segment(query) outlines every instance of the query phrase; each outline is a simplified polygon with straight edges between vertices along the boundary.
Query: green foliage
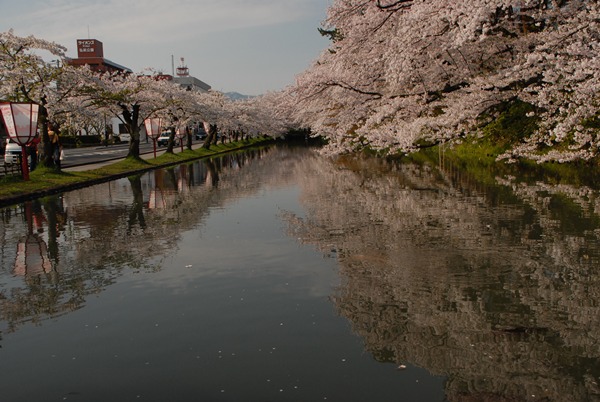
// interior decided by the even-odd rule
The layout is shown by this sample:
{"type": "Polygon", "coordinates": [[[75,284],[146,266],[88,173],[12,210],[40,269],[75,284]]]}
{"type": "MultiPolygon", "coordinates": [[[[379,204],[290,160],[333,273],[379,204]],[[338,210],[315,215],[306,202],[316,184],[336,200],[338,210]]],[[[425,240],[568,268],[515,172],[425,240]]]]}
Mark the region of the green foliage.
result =
{"type": "Polygon", "coordinates": [[[595,214],[586,214],[580,205],[572,198],[559,193],[548,196],[548,211],[551,212],[554,222],[559,222],[563,233],[581,233],[581,229],[592,232],[600,226],[600,218],[595,214]]]}
{"type": "Polygon", "coordinates": [[[318,28],[318,31],[321,35],[322,36],[326,37],[334,43],[344,38],[343,37],[343,36],[339,30],[335,28],[331,29],[328,29],[318,28]]]}
{"type": "Polygon", "coordinates": [[[597,189],[600,188],[600,182],[596,179],[600,174],[600,166],[597,161],[592,160],[588,161],[582,161],[567,163],[555,163],[551,162],[540,164],[530,161],[524,161],[519,164],[521,173],[525,175],[532,181],[541,179],[546,183],[555,185],[562,184],[567,184],[577,186],[586,186],[597,189]]]}
{"type": "Polygon", "coordinates": [[[600,174],[600,166],[597,161],[577,162],[565,164],[555,163],[549,163],[539,164],[532,161],[521,161],[517,163],[509,164],[497,161],[496,157],[504,150],[505,146],[490,140],[490,138],[479,139],[471,138],[458,145],[441,145],[419,151],[405,157],[409,161],[420,164],[430,164],[444,169],[450,166],[457,168],[465,174],[483,185],[496,183],[496,177],[511,176],[518,177],[520,181],[532,183],[538,181],[556,185],[563,184],[578,186],[584,185],[593,188],[600,188],[600,182],[596,179],[600,174]]]}
{"type": "Polygon", "coordinates": [[[581,123],[584,128],[595,129],[600,129],[600,113],[599,111],[596,115],[590,118],[585,120],[581,123]]]}
{"type": "Polygon", "coordinates": [[[483,124],[480,130],[483,136],[507,149],[509,145],[511,145],[532,135],[537,128],[539,120],[535,113],[536,111],[534,106],[528,103],[516,99],[512,101],[502,103],[489,110],[485,115],[481,116],[480,120],[488,122],[483,124]],[[531,113],[531,117],[527,116],[531,113]]]}
{"type": "Polygon", "coordinates": [[[128,157],[124,159],[112,164],[90,171],[89,173],[97,174],[103,176],[107,176],[121,174],[125,172],[130,172],[142,170],[152,167],[152,165],[146,160],[140,158],[128,157]]]}
{"type": "MultiPolygon", "coordinates": [[[[596,188],[600,187],[597,178],[600,173],[600,163],[598,159],[585,162],[574,162],[566,164],[552,163],[539,164],[532,161],[521,160],[517,163],[498,162],[497,157],[515,145],[532,135],[538,128],[539,118],[533,105],[516,99],[495,106],[480,117],[480,124],[476,132],[467,137],[459,144],[444,144],[433,146],[424,142],[420,143],[421,151],[408,155],[397,155],[392,158],[406,159],[414,163],[441,166],[452,166],[465,172],[480,183],[494,183],[498,176],[513,175],[524,181],[544,180],[546,183],[580,185],[596,188]]],[[[581,123],[586,128],[600,128],[600,112],[599,114],[581,123]]]]}
{"type": "Polygon", "coordinates": [[[68,186],[82,179],[71,173],[57,171],[57,170],[40,165],[32,172],[30,172],[30,181],[23,181],[20,176],[7,177],[0,181],[0,198],[9,197],[21,194],[29,194],[55,187],[62,186],[68,186]]]}

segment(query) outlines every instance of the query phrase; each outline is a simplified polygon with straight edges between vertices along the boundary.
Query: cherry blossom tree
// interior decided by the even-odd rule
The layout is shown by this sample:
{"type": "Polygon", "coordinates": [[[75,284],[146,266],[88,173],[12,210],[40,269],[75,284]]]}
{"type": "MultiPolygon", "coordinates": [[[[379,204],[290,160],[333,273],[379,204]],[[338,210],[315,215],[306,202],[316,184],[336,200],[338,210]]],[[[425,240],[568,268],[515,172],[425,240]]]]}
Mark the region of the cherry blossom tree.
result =
{"type": "Polygon", "coordinates": [[[283,108],[284,98],[288,96],[288,93],[284,91],[270,92],[263,95],[246,99],[233,101],[223,98],[218,109],[219,113],[218,122],[219,127],[222,132],[222,141],[226,136],[233,140],[253,138],[264,136],[277,137],[282,136],[291,129],[294,125],[290,117],[289,110],[283,108]]]}
{"type": "MultiPolygon", "coordinates": [[[[98,73],[87,67],[76,67],[69,64],[65,57],[65,48],[57,44],[32,37],[23,38],[15,36],[12,31],[0,34],[0,99],[16,101],[30,101],[40,104],[40,126],[42,133],[42,154],[47,165],[52,166],[52,151],[47,128],[49,120],[60,126],[62,131],[79,132],[104,132],[107,119],[114,117],[120,119],[131,136],[128,157],[139,157],[140,130],[144,119],[152,115],[162,117],[169,127],[182,127],[206,121],[211,128],[204,146],[216,143],[218,127],[224,132],[243,131],[247,137],[284,129],[274,118],[272,96],[258,98],[245,102],[234,102],[216,90],[205,93],[187,91],[169,81],[161,80],[156,72],[148,71],[138,75],[121,73],[98,73]]],[[[168,150],[172,152],[172,141],[168,150]]],[[[192,144],[188,138],[188,148],[192,144]]]]}
{"type": "Polygon", "coordinates": [[[49,94],[49,101],[48,116],[50,120],[60,127],[62,133],[77,133],[84,132],[88,134],[96,133],[101,134],[105,133],[107,121],[112,116],[112,112],[107,108],[96,105],[92,108],[89,102],[83,102],[80,91],[82,86],[86,85],[96,74],[89,69],[74,66],[67,63],[61,68],[61,72],[58,78],[56,87],[61,89],[61,91],[54,91],[49,94]]]}
{"type": "Polygon", "coordinates": [[[217,91],[210,91],[207,93],[198,93],[195,98],[196,103],[199,108],[198,114],[201,118],[203,124],[207,135],[203,143],[203,148],[210,149],[211,144],[216,144],[219,127],[228,123],[229,119],[232,117],[227,107],[231,102],[225,95],[217,91]]]}
{"type": "Polygon", "coordinates": [[[182,89],[167,81],[158,79],[152,75],[140,75],[117,73],[96,73],[84,68],[80,70],[82,79],[77,95],[72,99],[83,107],[97,110],[119,118],[132,138],[130,139],[128,157],[139,158],[140,132],[144,119],[159,112],[167,110],[173,110],[181,100],[182,89]]]}
{"type": "Polygon", "coordinates": [[[573,0],[468,0],[457,2],[449,0],[335,0],[330,8],[323,32],[331,36],[333,43],[307,71],[297,77],[297,84],[287,91],[293,101],[295,121],[328,138],[330,152],[343,152],[368,148],[386,153],[407,152],[444,142],[456,142],[478,131],[481,123],[497,117],[497,111],[519,100],[531,105],[528,118],[541,122],[538,131],[501,157],[507,158],[528,157],[539,161],[588,159],[598,154],[598,136],[599,22],[600,9],[597,1],[573,0]]]}
{"type": "Polygon", "coordinates": [[[285,92],[270,92],[260,96],[234,102],[235,112],[240,129],[244,130],[249,136],[254,137],[265,135],[276,137],[284,135],[293,125],[287,114],[279,110],[279,106],[283,104],[282,98],[286,96],[285,92]]]}
{"type": "Polygon", "coordinates": [[[39,147],[41,162],[47,166],[53,166],[52,154],[53,150],[48,134],[48,109],[52,107],[50,98],[57,100],[62,97],[58,94],[65,95],[64,88],[57,88],[56,82],[61,72],[61,67],[64,63],[66,48],[58,44],[31,36],[25,37],[16,36],[12,29],[6,32],[0,32],[0,99],[15,102],[31,102],[39,104],[39,110],[38,123],[41,135],[41,141],[39,147]]]}

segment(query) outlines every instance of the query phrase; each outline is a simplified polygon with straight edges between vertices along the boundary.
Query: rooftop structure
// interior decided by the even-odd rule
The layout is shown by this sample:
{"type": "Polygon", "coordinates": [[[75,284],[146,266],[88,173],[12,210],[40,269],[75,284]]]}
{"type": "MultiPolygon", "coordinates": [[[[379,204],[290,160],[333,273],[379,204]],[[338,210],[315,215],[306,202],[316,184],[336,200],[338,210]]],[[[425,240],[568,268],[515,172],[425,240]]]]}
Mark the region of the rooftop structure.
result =
{"type": "Polygon", "coordinates": [[[183,56],[180,60],[181,62],[180,66],[177,68],[176,72],[178,77],[185,77],[189,76],[189,70],[187,66],[185,64],[183,56]]]}
{"type": "Polygon", "coordinates": [[[185,64],[183,56],[180,60],[181,62],[180,66],[176,70],[176,77],[173,77],[173,81],[183,87],[189,90],[194,90],[202,92],[208,92],[211,88],[211,86],[200,80],[192,76],[190,76],[188,67],[185,64]]]}
{"type": "Polygon", "coordinates": [[[211,86],[204,82],[194,77],[189,74],[189,70],[184,63],[184,59],[181,57],[181,65],[175,70],[177,75],[175,76],[168,74],[162,74],[157,76],[158,79],[163,80],[171,81],[175,83],[188,90],[192,90],[202,92],[208,92],[211,88],[211,86]]]}
{"type": "Polygon", "coordinates": [[[173,77],[173,81],[183,87],[189,90],[195,90],[203,92],[208,92],[211,88],[211,86],[196,78],[191,76],[187,76],[183,77],[173,77]]]}

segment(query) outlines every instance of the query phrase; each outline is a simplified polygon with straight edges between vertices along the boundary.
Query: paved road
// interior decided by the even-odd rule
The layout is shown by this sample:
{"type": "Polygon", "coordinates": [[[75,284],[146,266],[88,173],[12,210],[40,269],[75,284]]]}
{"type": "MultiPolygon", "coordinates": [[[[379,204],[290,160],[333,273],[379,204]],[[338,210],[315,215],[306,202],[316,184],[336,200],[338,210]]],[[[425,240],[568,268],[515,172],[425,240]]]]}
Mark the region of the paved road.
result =
{"type": "MultiPolygon", "coordinates": [[[[118,145],[69,149],[65,149],[65,158],[62,164],[63,170],[74,171],[88,170],[99,167],[117,160],[125,158],[128,152],[128,144],[120,144],[118,145]]],[[[154,154],[152,142],[148,143],[144,142],[140,144],[140,156],[143,158],[152,158],[154,154]]],[[[194,140],[192,143],[192,150],[202,146],[203,140],[194,140]]],[[[166,151],[166,147],[157,147],[157,157],[166,151]]],[[[181,151],[181,146],[179,145],[174,147],[174,152],[177,153],[181,151]]]]}
{"type": "MultiPolygon", "coordinates": [[[[119,145],[101,146],[80,148],[64,149],[65,156],[61,166],[66,168],[120,159],[124,158],[127,154],[128,150],[128,144],[117,144],[119,145]]],[[[140,144],[140,153],[153,152],[151,144],[142,143],[144,144],[140,144]]]]}
{"type": "MultiPolygon", "coordinates": [[[[62,162],[62,168],[71,171],[84,170],[101,166],[109,163],[113,161],[125,158],[128,152],[128,144],[121,144],[106,146],[99,146],[79,148],[65,148],[64,151],[65,156],[62,162]]],[[[152,142],[147,143],[143,142],[140,145],[140,154],[142,157],[149,158],[153,157],[153,146],[152,142]]],[[[200,140],[194,140],[191,147],[195,149],[201,146],[203,142],[200,140]]],[[[157,156],[163,153],[167,147],[157,147],[157,156]]],[[[181,152],[181,146],[174,146],[174,152],[181,152]]],[[[0,169],[4,162],[2,158],[0,161],[0,169]]]]}

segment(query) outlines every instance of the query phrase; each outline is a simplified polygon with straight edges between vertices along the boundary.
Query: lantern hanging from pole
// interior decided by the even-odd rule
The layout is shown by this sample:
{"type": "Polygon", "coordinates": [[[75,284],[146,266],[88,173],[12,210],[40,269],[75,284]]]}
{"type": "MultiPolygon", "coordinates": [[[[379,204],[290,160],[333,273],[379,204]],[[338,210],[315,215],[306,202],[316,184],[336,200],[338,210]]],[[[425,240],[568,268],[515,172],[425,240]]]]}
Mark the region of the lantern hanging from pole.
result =
{"type": "Polygon", "coordinates": [[[186,134],[186,127],[185,125],[181,125],[177,127],[176,132],[176,136],[180,139],[184,138],[186,134]]]}
{"type": "Polygon", "coordinates": [[[37,132],[37,126],[39,105],[34,103],[0,103],[0,110],[4,120],[9,137],[18,144],[22,146],[28,145],[34,138],[37,132]]]}
{"type": "Polygon", "coordinates": [[[181,148],[182,153],[184,149],[184,139],[187,133],[187,126],[185,125],[179,125],[177,129],[176,130],[176,135],[179,140],[181,148]]]}
{"type": "Polygon", "coordinates": [[[144,120],[147,135],[153,140],[154,158],[156,158],[156,142],[161,133],[162,129],[162,118],[153,117],[155,118],[148,118],[144,120]]]}
{"type": "Polygon", "coordinates": [[[29,170],[27,160],[27,147],[33,140],[37,133],[37,126],[39,109],[39,105],[34,103],[21,103],[17,102],[13,103],[6,103],[0,103],[0,114],[2,114],[8,135],[15,142],[21,146],[22,151],[22,155],[21,159],[23,179],[29,181],[29,170]]]}
{"type": "Polygon", "coordinates": [[[162,119],[160,118],[148,118],[144,120],[144,122],[147,134],[149,136],[152,138],[157,138],[159,137],[162,130],[162,119]]]}

